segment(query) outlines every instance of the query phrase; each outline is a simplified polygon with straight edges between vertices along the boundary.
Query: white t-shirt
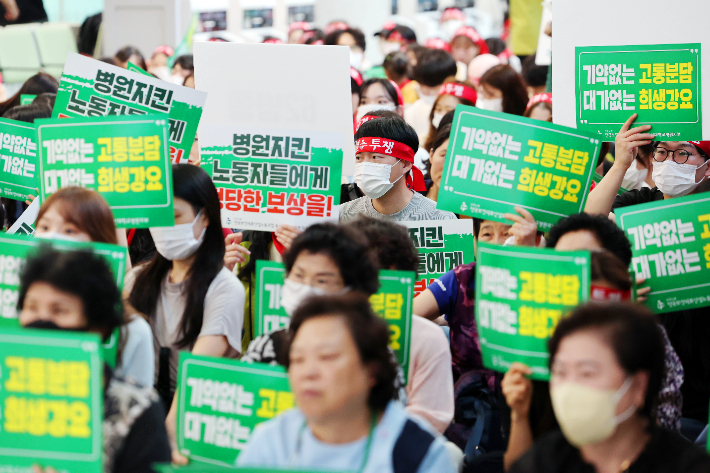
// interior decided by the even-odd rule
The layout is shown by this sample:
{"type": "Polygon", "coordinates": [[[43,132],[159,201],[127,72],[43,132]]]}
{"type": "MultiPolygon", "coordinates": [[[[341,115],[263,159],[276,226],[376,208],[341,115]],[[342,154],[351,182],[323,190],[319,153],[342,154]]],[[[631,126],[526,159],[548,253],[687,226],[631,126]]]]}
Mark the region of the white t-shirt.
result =
{"type": "MultiPolygon", "coordinates": [[[[226,268],[222,268],[210,285],[205,297],[202,327],[198,337],[210,335],[224,335],[232,348],[240,353],[244,313],[245,291],[241,282],[226,268]]],[[[192,347],[177,347],[176,342],[181,338],[180,327],[187,299],[187,280],[177,284],[169,283],[169,273],[163,281],[161,287],[161,294],[156,307],[155,314],[148,315],[152,331],[156,367],[155,374],[157,383],[159,356],[160,347],[171,347],[170,364],[170,379],[171,389],[175,388],[179,355],[179,351],[189,351],[192,347]]],[[[132,290],[137,272],[141,270],[141,265],[127,273],[124,286],[127,293],[132,290]]]]}
{"type": "Polygon", "coordinates": [[[117,371],[121,375],[132,379],[142,386],[147,387],[153,386],[155,369],[155,358],[153,346],[153,337],[151,328],[147,321],[135,313],[131,318],[130,322],[122,329],[121,336],[125,334],[126,338],[121,354],[121,361],[117,371]]]}

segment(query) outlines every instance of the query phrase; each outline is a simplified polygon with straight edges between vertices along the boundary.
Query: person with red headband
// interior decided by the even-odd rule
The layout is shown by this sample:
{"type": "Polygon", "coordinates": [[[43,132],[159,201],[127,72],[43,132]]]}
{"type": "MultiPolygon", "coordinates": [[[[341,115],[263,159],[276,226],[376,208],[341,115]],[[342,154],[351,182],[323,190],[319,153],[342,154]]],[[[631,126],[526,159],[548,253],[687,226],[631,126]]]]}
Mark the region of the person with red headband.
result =
{"type": "Polygon", "coordinates": [[[301,39],[304,33],[310,30],[311,28],[309,23],[304,21],[297,21],[299,22],[294,22],[289,25],[288,36],[288,44],[302,44],[301,39]]]}
{"type": "Polygon", "coordinates": [[[451,42],[451,53],[456,61],[464,64],[467,68],[471,61],[480,54],[485,54],[489,53],[489,49],[485,41],[472,26],[461,26],[455,33],[451,42]]]}
{"type": "Polygon", "coordinates": [[[386,79],[376,78],[367,80],[363,83],[360,89],[360,102],[356,114],[356,122],[360,121],[363,117],[376,110],[385,110],[397,113],[401,117],[404,111],[403,99],[398,86],[392,81],[386,79]]]}
{"type": "Polygon", "coordinates": [[[533,96],[529,101],[527,107],[523,116],[533,119],[544,121],[552,121],[552,93],[541,93],[533,96]]]}
{"type": "Polygon", "coordinates": [[[418,137],[412,128],[398,117],[383,117],[370,120],[362,124],[355,134],[356,158],[355,181],[365,196],[341,205],[340,214],[340,221],[352,220],[363,214],[371,217],[394,221],[432,220],[456,219],[454,213],[437,210],[435,202],[421,195],[417,191],[426,190],[421,170],[413,166],[414,156],[418,146],[418,137]]]}
{"type": "Polygon", "coordinates": [[[710,179],[710,141],[653,141],[656,135],[649,133],[652,125],[644,125],[632,128],[631,127],[638,114],[633,114],[622,127],[615,140],[616,154],[614,163],[602,180],[589,194],[585,210],[588,213],[607,215],[614,220],[613,213],[615,209],[633,205],[688,195],[696,190],[700,184],[710,179]],[[642,188],[629,191],[617,196],[623,180],[628,170],[634,162],[640,146],[651,144],[653,149],[653,181],[657,185],[653,188],[642,188]]]}

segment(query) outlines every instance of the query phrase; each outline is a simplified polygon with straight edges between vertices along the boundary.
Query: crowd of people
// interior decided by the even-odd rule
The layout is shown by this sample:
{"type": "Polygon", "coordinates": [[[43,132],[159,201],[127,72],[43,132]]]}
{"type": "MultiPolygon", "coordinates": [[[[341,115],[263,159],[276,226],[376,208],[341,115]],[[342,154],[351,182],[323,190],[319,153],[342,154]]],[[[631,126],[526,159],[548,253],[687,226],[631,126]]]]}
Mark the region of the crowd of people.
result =
{"type": "MultiPolygon", "coordinates": [[[[238,459],[239,466],[361,472],[710,472],[710,457],[694,444],[706,440],[710,400],[710,307],[654,315],[643,305],[650,288],[639,289],[631,302],[631,289],[645,281],[630,277],[631,244],[613,217],[617,208],[703,192],[710,188],[710,142],[655,141],[652,126],[634,126],[633,115],[596,160],[596,170],[603,178],[588,195],[585,212],[564,217],[547,232],[541,231],[532,214],[520,206],[502,222],[468,217],[436,208],[456,106],[462,105],[552,122],[552,93],[547,89],[548,67],[535,65],[534,55],[516,56],[506,45],[508,30],[501,37],[483,39],[458,8],[442,12],[440,37],[419,39],[410,27],[389,22],[376,35],[385,61],[373,67],[363,56],[368,42],[360,30],[344,22],[332,22],[322,30],[302,21],[290,26],[288,44],[349,46],[355,161],[353,181],[342,186],[339,223],[316,223],[303,230],[284,224],[274,233],[222,227],[218,191],[201,165],[197,139],[188,163],[172,165],[175,226],[135,230],[116,228],[109,204],[97,191],[76,187],[63,188],[41,203],[34,237],[124,245],[130,258],[121,295],[106,261],[88,251],[59,251],[46,247],[28,260],[22,273],[17,315],[23,327],[94,332],[106,339],[119,328],[117,366],[104,372],[104,472],[150,472],[154,462],[190,463],[177,447],[177,406],[178,360],[180,352],[282,366],[286,368],[296,407],[257,427],[238,459]],[[485,367],[475,314],[476,261],[467,261],[439,277],[413,300],[409,370],[405,377],[388,347],[389,326],[372,311],[368,298],[379,290],[379,270],[419,271],[418,252],[402,222],[456,219],[470,221],[475,243],[591,251],[590,302],[577,307],[561,320],[548,343],[550,382],[530,380],[531,368],[516,362],[504,374],[485,367]],[[257,260],[282,262],[286,271],[280,303],[290,317],[290,326],[256,336],[254,304],[257,260]],[[391,154],[377,153],[372,140],[394,142],[391,154]]],[[[192,56],[175,57],[171,46],[157,47],[149,59],[130,46],[100,60],[123,68],[132,63],[164,81],[195,88],[192,56]]],[[[0,105],[1,117],[28,123],[52,116],[58,79],[40,72],[0,105]],[[20,105],[20,95],[37,95],[31,105],[20,105]]],[[[11,227],[35,197],[25,202],[3,198],[0,216],[4,229],[11,227]]]]}

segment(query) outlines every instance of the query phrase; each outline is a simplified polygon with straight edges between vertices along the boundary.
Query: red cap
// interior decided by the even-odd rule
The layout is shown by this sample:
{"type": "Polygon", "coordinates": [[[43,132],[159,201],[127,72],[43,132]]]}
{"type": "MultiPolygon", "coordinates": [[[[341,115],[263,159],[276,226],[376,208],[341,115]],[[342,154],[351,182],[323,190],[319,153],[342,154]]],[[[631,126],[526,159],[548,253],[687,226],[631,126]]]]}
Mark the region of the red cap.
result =
{"type": "Polygon", "coordinates": [[[302,21],[298,21],[300,22],[294,22],[289,25],[289,29],[288,31],[289,35],[294,31],[299,30],[306,31],[310,30],[310,25],[308,22],[302,21]]]}
{"type": "Polygon", "coordinates": [[[262,44],[284,44],[284,43],[281,39],[277,38],[270,38],[263,41],[262,40],[262,44]]]}
{"type": "Polygon", "coordinates": [[[475,45],[479,47],[479,54],[488,54],[489,50],[488,46],[484,39],[478,34],[474,27],[466,26],[462,26],[455,32],[452,41],[457,37],[464,36],[470,39],[475,45]]]}
{"type": "Polygon", "coordinates": [[[526,109],[528,109],[534,105],[541,102],[546,102],[550,104],[552,104],[552,94],[550,93],[540,93],[542,94],[537,94],[532,97],[529,101],[527,105],[526,109]]]}
{"type": "Polygon", "coordinates": [[[376,36],[380,36],[385,35],[397,27],[396,23],[392,21],[387,21],[382,25],[382,29],[374,34],[376,36]]]}
{"type": "Polygon", "coordinates": [[[173,48],[167,45],[160,45],[155,48],[153,52],[153,57],[157,54],[162,53],[169,57],[173,56],[174,52],[173,48]]]}
{"type": "Polygon", "coordinates": [[[708,156],[710,156],[710,141],[689,141],[689,142],[698,147],[708,156]]]}
{"type": "Polygon", "coordinates": [[[324,30],[324,33],[327,35],[336,31],[342,30],[346,30],[350,27],[347,23],[340,21],[335,21],[337,22],[332,22],[327,25],[324,30]]]}
{"type": "Polygon", "coordinates": [[[449,20],[455,20],[466,21],[466,16],[462,10],[458,8],[454,7],[447,7],[442,13],[440,19],[441,23],[445,22],[449,20]]]}
{"type": "Polygon", "coordinates": [[[426,40],[424,46],[431,49],[439,49],[447,51],[447,52],[451,52],[451,47],[447,42],[440,38],[433,37],[426,40]]]}

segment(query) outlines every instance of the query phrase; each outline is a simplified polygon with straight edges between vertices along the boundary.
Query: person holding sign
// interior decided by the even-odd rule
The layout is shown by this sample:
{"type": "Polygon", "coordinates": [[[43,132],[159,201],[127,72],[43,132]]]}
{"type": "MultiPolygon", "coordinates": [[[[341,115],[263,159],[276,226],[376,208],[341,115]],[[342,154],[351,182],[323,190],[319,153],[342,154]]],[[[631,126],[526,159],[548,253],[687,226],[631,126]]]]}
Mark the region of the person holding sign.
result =
{"type": "MultiPolygon", "coordinates": [[[[18,302],[20,324],[26,327],[97,332],[104,340],[124,322],[121,310],[121,295],[114,281],[114,277],[104,258],[88,251],[61,252],[47,249],[29,259],[21,276],[21,287],[18,302]]],[[[103,471],[107,473],[152,473],[152,463],[170,461],[170,449],[166,430],[163,421],[165,413],[158,397],[152,387],[143,387],[114,375],[105,364],[103,380],[104,401],[103,426],[103,471]]],[[[52,465],[43,465],[49,472],[52,465]]]]}
{"type": "Polygon", "coordinates": [[[602,472],[634,471],[653,472],[698,472],[710,470],[710,457],[677,434],[655,425],[651,413],[661,385],[664,371],[663,337],[652,314],[645,309],[633,305],[618,303],[598,305],[593,303],[579,307],[560,321],[549,343],[550,365],[550,394],[554,411],[562,431],[544,437],[509,469],[510,473],[587,471],[602,472]]]}
{"type": "Polygon", "coordinates": [[[401,119],[393,117],[384,117],[371,120],[362,124],[356,133],[356,162],[355,181],[365,196],[342,205],[340,211],[340,221],[349,221],[362,214],[375,218],[381,218],[392,221],[431,220],[456,219],[454,213],[437,210],[436,203],[416,192],[425,190],[424,181],[420,170],[413,166],[415,152],[418,148],[418,139],[414,130],[401,119]]]}
{"type": "MultiPolygon", "coordinates": [[[[154,351],[157,362],[156,385],[166,405],[171,406],[166,423],[172,437],[175,432],[175,406],[174,397],[179,351],[187,350],[195,354],[222,357],[238,357],[240,353],[245,291],[242,285],[224,265],[225,243],[219,216],[220,206],[216,188],[205,171],[198,167],[187,164],[173,165],[173,186],[175,226],[150,228],[158,252],[150,261],[133,269],[126,277],[124,296],[131,307],[148,318],[154,335],[154,351]]],[[[174,449],[175,460],[185,462],[184,458],[174,449]]]]}
{"type": "Polygon", "coordinates": [[[289,355],[286,363],[296,408],[260,425],[237,460],[240,466],[291,468],[311,468],[372,473],[426,472],[451,473],[455,471],[442,438],[434,436],[426,425],[408,415],[394,399],[397,369],[388,347],[389,331],[386,323],[373,313],[366,295],[352,293],[339,296],[324,296],[310,299],[296,310],[290,324],[287,350],[289,355]]]}
{"type": "Polygon", "coordinates": [[[614,212],[618,208],[687,195],[696,189],[699,184],[710,177],[710,141],[652,141],[656,136],[648,132],[652,125],[644,125],[631,128],[638,114],[633,114],[622,127],[616,137],[616,155],[614,163],[602,180],[590,193],[585,208],[585,212],[606,215],[614,212]],[[653,163],[652,178],[657,187],[636,189],[617,196],[620,187],[628,170],[635,162],[639,146],[653,145],[653,163]]]}

